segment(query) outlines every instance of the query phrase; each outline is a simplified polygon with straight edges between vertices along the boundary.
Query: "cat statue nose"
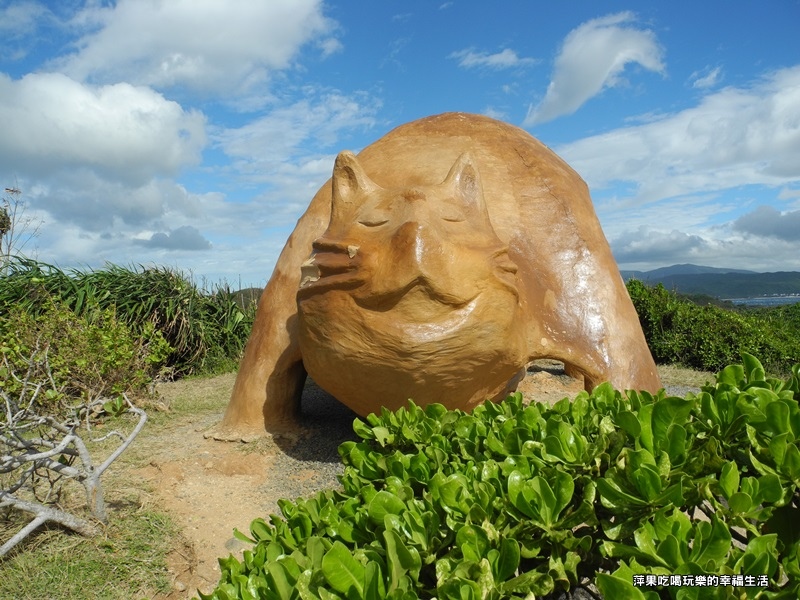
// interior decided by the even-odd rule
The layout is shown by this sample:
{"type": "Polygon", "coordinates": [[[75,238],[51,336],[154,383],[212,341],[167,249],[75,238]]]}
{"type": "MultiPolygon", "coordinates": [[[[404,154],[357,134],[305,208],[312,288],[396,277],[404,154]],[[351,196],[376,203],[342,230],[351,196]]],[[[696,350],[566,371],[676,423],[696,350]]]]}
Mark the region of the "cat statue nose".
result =
{"type": "Polygon", "coordinates": [[[404,223],[398,227],[391,241],[393,249],[397,251],[397,258],[403,263],[410,263],[416,267],[421,267],[424,253],[429,243],[426,243],[425,227],[418,222],[414,221],[410,221],[404,223]]]}
{"type": "Polygon", "coordinates": [[[412,220],[404,223],[398,227],[391,239],[391,252],[395,275],[398,280],[405,280],[404,283],[420,278],[429,279],[448,279],[449,269],[443,241],[434,229],[429,225],[422,224],[419,220],[412,220]]]}

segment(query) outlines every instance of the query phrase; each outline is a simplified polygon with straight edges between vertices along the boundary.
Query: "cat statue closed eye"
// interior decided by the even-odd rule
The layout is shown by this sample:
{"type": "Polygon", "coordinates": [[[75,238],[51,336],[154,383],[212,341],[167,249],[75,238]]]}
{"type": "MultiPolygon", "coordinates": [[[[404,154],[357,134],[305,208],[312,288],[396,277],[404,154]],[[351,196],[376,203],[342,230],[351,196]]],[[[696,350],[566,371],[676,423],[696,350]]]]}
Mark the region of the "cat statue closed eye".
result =
{"type": "Polygon", "coordinates": [[[585,183],[565,162],[523,130],[483,116],[451,112],[402,125],[356,155],[343,151],[336,159],[332,179],[318,191],[287,242],[263,294],[221,430],[234,433],[281,429],[296,422],[305,375],[360,415],[405,405],[409,398],[422,405],[433,402],[467,410],[488,399],[497,400],[514,390],[529,362],[543,357],[563,361],[571,374],[582,375],[587,390],[606,380],[619,389],[659,390],[660,381],[635,312],[597,218],[585,183]]]}

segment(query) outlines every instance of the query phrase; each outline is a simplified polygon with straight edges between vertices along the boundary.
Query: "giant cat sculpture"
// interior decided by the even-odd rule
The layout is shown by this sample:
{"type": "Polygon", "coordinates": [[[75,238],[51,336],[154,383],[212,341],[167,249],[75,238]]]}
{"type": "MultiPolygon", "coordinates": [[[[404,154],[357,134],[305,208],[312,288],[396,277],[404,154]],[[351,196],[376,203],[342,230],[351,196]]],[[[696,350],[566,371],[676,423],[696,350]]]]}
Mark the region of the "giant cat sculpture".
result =
{"type": "Polygon", "coordinates": [[[570,373],[583,375],[587,390],[606,380],[621,389],[657,390],[661,384],[637,317],[595,213],[585,183],[565,162],[523,130],[487,117],[451,112],[400,126],[356,155],[344,151],[336,158],[332,179],[319,190],[288,240],[263,294],[220,432],[276,430],[291,425],[297,416],[306,372],[321,387],[362,416],[385,407],[395,410],[410,398],[423,405],[432,402],[468,410],[487,399],[500,399],[516,387],[531,360],[547,357],[563,361],[570,373]]]}

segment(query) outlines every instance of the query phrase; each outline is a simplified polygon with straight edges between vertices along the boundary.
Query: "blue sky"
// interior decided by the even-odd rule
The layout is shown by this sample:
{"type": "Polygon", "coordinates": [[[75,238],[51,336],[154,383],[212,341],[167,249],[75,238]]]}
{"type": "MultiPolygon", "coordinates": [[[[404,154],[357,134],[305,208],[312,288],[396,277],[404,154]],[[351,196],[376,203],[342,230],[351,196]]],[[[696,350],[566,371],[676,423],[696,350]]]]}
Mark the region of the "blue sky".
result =
{"type": "Polygon", "coordinates": [[[683,262],[766,271],[800,269],[800,1],[547,2],[423,1],[212,0],[0,1],[0,187],[19,187],[30,218],[42,225],[25,252],[64,267],[102,267],[104,263],[173,265],[211,283],[224,279],[234,285],[264,285],[296,220],[330,174],[335,156],[342,149],[358,151],[399,124],[448,110],[486,114],[525,128],[567,160],[589,184],[597,212],[621,269],[647,269],[683,262]]]}

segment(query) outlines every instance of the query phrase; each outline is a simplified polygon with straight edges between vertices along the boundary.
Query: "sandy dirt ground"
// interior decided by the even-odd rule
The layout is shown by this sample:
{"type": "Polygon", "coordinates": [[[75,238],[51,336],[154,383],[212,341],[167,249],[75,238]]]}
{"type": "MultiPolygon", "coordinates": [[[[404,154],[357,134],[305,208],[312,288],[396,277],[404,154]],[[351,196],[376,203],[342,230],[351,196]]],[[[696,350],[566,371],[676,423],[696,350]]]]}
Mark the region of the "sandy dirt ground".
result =
{"type": "MultiPolygon", "coordinates": [[[[220,575],[218,558],[233,554],[238,557],[247,546],[233,536],[234,527],[247,534],[252,519],[278,513],[276,501],[280,498],[294,499],[337,484],[335,477],[341,467],[336,449],[342,441],[353,439],[352,422],[356,415],[311,383],[306,388],[303,399],[304,429],[295,436],[276,439],[269,437],[247,444],[215,441],[204,436],[221,418],[223,410],[178,416],[156,439],[147,439],[148,457],[130,475],[144,480],[151,504],[169,514],[182,530],[168,559],[172,585],[171,593],[155,597],[161,600],[175,600],[195,597],[198,589],[207,593],[215,587],[220,575]]],[[[525,397],[551,403],[579,392],[583,384],[565,375],[559,363],[543,362],[530,369],[519,389],[525,397]]],[[[234,375],[225,375],[206,381],[178,382],[162,385],[159,391],[168,399],[191,389],[193,394],[214,394],[227,399],[233,386],[234,375]]]]}

